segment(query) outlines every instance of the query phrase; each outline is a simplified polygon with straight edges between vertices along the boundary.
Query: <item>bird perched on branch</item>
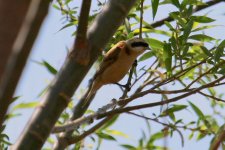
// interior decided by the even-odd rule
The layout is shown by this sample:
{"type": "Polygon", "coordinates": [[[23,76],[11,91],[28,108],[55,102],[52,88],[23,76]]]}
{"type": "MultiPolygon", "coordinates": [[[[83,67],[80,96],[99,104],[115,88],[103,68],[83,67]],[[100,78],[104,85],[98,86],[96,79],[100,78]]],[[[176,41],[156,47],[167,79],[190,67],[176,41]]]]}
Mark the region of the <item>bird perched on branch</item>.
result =
{"type": "Polygon", "coordinates": [[[85,100],[85,105],[97,91],[100,88],[104,85],[109,84],[114,84],[120,81],[127,73],[138,56],[142,54],[145,50],[149,49],[149,45],[148,44],[144,39],[138,38],[134,38],[126,41],[121,41],[119,42],[110,49],[105,55],[102,61],[98,70],[95,74],[90,85],[89,89],[85,95],[85,98],[82,98],[82,100],[85,100]]]}

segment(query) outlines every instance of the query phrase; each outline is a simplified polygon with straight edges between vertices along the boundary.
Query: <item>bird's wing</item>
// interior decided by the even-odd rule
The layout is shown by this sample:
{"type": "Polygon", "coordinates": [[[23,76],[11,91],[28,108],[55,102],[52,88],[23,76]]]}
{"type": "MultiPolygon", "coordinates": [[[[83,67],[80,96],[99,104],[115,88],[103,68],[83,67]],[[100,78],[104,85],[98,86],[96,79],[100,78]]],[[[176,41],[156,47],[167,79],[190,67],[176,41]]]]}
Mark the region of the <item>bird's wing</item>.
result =
{"type": "Polygon", "coordinates": [[[123,46],[124,46],[124,43],[120,42],[117,44],[108,51],[105,55],[102,62],[101,63],[99,68],[95,75],[94,75],[93,79],[94,81],[97,77],[101,77],[100,76],[108,67],[109,66],[114,63],[117,59],[123,46]]]}

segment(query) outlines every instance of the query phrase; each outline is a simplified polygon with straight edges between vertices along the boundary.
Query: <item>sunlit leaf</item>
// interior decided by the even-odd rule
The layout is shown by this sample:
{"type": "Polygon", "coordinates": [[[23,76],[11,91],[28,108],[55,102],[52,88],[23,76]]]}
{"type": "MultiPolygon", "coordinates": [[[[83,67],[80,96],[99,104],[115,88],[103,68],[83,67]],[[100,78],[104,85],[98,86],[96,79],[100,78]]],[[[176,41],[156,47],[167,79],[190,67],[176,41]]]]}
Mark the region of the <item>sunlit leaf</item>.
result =
{"type": "Polygon", "coordinates": [[[120,146],[129,150],[136,150],[136,147],[135,147],[131,145],[125,144],[124,144],[120,145],[120,146]]]}
{"type": "Polygon", "coordinates": [[[170,74],[171,76],[172,70],[172,52],[171,45],[169,43],[165,43],[164,46],[163,51],[164,49],[163,54],[163,59],[169,76],[170,74]]]}
{"type": "Polygon", "coordinates": [[[187,21],[183,18],[182,19],[179,15],[179,12],[172,12],[169,14],[170,16],[171,17],[176,20],[177,20],[179,24],[183,27],[185,26],[187,21]]]}
{"type": "Polygon", "coordinates": [[[130,137],[126,134],[120,131],[116,130],[104,130],[108,133],[114,135],[123,137],[127,138],[130,137]]]}
{"type": "Polygon", "coordinates": [[[172,105],[174,106],[166,110],[167,113],[176,112],[176,111],[180,111],[187,108],[187,105],[172,105]]]}
{"type": "Polygon", "coordinates": [[[184,29],[183,40],[186,41],[191,32],[193,24],[193,20],[191,20],[185,25],[184,29]]]}
{"type": "Polygon", "coordinates": [[[145,38],[145,39],[149,44],[151,48],[156,49],[162,49],[164,45],[164,43],[156,39],[152,38],[145,38]]]}
{"type": "Polygon", "coordinates": [[[164,22],[167,27],[172,31],[176,31],[175,30],[171,24],[167,21],[164,22]]]}
{"type": "Polygon", "coordinates": [[[152,135],[151,136],[151,137],[148,142],[148,145],[152,143],[157,140],[162,139],[164,137],[164,133],[163,132],[159,132],[157,133],[156,133],[152,135]]]}
{"type": "Polygon", "coordinates": [[[215,62],[218,62],[220,58],[223,54],[224,49],[225,45],[225,40],[223,40],[219,45],[216,50],[215,53],[214,58],[215,62]]]}
{"type": "Polygon", "coordinates": [[[209,41],[215,40],[215,38],[208,36],[204,34],[195,34],[197,35],[193,35],[188,38],[191,39],[199,41],[211,42],[209,41]]]}
{"type": "Polygon", "coordinates": [[[180,5],[179,0],[171,0],[173,5],[174,5],[178,8],[180,8],[180,5]]]}
{"type": "Polygon", "coordinates": [[[96,132],[97,136],[103,139],[107,140],[111,140],[116,141],[116,139],[112,136],[108,134],[101,132],[97,132],[97,134],[96,132]]]}
{"type": "Polygon", "coordinates": [[[200,47],[202,50],[207,56],[212,57],[213,56],[209,50],[204,46],[200,46],[200,47]]]}
{"type": "Polygon", "coordinates": [[[24,109],[33,108],[37,106],[38,106],[39,102],[29,102],[27,103],[21,103],[13,107],[13,111],[17,110],[18,109],[24,109]]]}
{"type": "Polygon", "coordinates": [[[198,116],[200,119],[204,119],[205,117],[203,113],[196,105],[189,101],[190,102],[188,102],[194,111],[198,116]]]}
{"type": "Polygon", "coordinates": [[[153,51],[149,51],[151,52],[148,52],[141,56],[138,61],[143,61],[152,57],[153,55],[154,57],[154,55],[153,51]]]}
{"type": "Polygon", "coordinates": [[[104,125],[102,125],[104,126],[100,128],[99,131],[106,129],[115,123],[119,116],[116,116],[114,117],[104,125]]]}
{"type": "Polygon", "coordinates": [[[195,22],[204,23],[209,23],[215,21],[214,19],[204,16],[191,16],[191,17],[195,22]]]}
{"type": "Polygon", "coordinates": [[[194,32],[202,30],[207,29],[208,29],[218,26],[216,25],[211,25],[207,26],[204,26],[197,28],[191,31],[194,32]]]}

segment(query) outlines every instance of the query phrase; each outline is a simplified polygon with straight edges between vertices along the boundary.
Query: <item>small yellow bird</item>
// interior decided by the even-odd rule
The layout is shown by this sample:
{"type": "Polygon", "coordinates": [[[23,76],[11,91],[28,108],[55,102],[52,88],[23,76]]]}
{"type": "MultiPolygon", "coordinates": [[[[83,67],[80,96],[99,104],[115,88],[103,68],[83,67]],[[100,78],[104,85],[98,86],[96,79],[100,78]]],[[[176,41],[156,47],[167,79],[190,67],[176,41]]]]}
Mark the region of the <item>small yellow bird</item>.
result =
{"type": "Polygon", "coordinates": [[[88,92],[83,100],[85,100],[85,106],[90,99],[96,93],[98,89],[102,87],[103,85],[116,83],[120,81],[127,73],[138,56],[142,54],[145,50],[149,49],[149,45],[148,44],[144,39],[138,38],[133,38],[126,41],[121,41],[119,42],[110,49],[105,55],[102,62],[101,63],[99,69],[95,74],[93,78],[92,82],[90,85],[90,89],[86,92],[88,92]]]}

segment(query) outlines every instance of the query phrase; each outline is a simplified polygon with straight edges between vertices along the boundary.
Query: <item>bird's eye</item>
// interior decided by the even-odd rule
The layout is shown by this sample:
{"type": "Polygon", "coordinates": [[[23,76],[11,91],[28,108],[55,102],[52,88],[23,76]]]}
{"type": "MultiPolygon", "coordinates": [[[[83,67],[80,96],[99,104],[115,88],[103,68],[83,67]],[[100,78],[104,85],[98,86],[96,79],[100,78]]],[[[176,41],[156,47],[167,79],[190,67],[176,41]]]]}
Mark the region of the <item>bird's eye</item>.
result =
{"type": "Polygon", "coordinates": [[[133,42],[131,45],[131,47],[148,47],[149,45],[147,43],[143,42],[133,42]]]}

